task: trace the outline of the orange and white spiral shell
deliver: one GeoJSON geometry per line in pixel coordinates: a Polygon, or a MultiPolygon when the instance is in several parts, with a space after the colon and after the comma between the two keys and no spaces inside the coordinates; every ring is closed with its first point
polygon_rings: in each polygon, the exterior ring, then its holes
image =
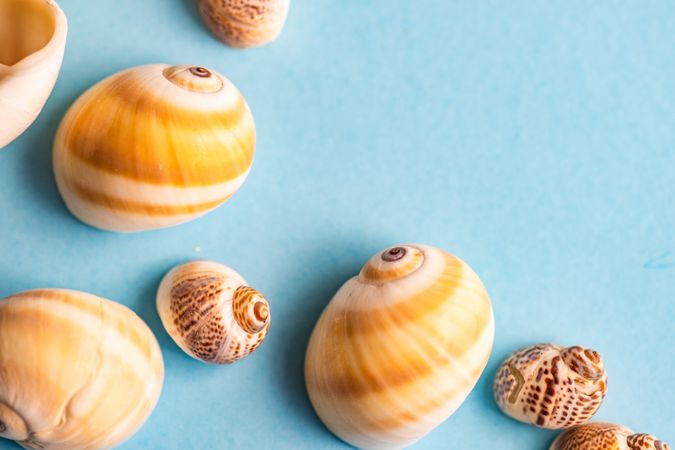
{"type": "Polygon", "coordinates": [[[269,304],[265,298],[256,290],[248,286],[246,282],[238,273],[226,266],[212,261],[194,261],[176,267],[167,273],[160,285],[157,295],[157,309],[166,330],[178,345],[192,357],[209,363],[220,364],[232,363],[247,356],[258,348],[267,335],[271,319],[269,304]]]}
{"type": "Polygon", "coordinates": [[[278,37],[282,30],[286,20],[291,0],[199,0],[198,7],[203,20],[209,30],[223,42],[230,46],[240,48],[257,47],[273,41],[278,37]]]}
{"type": "Polygon", "coordinates": [[[566,348],[553,344],[539,344],[517,351],[504,361],[498,370],[494,383],[494,397],[501,410],[509,416],[517,420],[544,428],[553,429],[567,428],[587,422],[595,414],[605,397],[607,389],[607,376],[602,358],[597,352],[577,346],[566,348]]]}
{"type": "Polygon", "coordinates": [[[493,314],[489,297],[481,281],[471,268],[455,256],[433,247],[413,244],[392,247],[372,257],[358,275],[345,283],[327,306],[315,327],[308,345],[305,366],[305,378],[310,399],[318,415],[330,430],[349,444],[365,449],[390,449],[406,447],[421,438],[449,417],[463,402],[478,380],[489,358],[494,336],[493,314]]]}
{"type": "Polygon", "coordinates": [[[233,195],[243,183],[252,165],[255,148],[255,128],[252,115],[243,97],[234,85],[224,77],[206,68],[194,66],[147,65],[125,70],[102,81],[83,94],[73,105],[63,119],[55,139],[53,161],[58,188],[70,211],[83,222],[101,229],[123,232],[133,232],[167,227],[190,221],[216,208],[233,195]]]}
{"type": "Polygon", "coordinates": [[[549,450],[670,450],[670,446],[666,443],[657,439],[653,436],[648,434],[635,434],[629,429],[623,426],[609,423],[588,423],[588,424],[577,426],[561,433],[553,443],[549,450]]]}
{"type": "Polygon", "coordinates": [[[0,437],[13,440],[25,448],[60,450],[89,450],[115,447],[131,437],[144,423],[155,407],[162,389],[164,371],[162,355],[155,337],[143,321],[127,308],[114,302],[81,292],[56,289],[45,289],[25,292],[0,300],[0,429],[0,437]]]}

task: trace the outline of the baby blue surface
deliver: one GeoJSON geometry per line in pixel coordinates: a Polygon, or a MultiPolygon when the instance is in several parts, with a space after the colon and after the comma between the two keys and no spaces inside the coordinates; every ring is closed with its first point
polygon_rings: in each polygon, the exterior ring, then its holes
{"type": "MultiPolygon", "coordinates": [[[[675,300],[675,4],[670,1],[490,1],[294,0],[285,30],[278,42],[260,49],[239,52],[223,46],[202,27],[192,0],[61,0],[70,28],[64,64],[56,88],[39,119],[22,137],[0,152],[0,297],[35,287],[63,287],[88,291],[126,304],[146,320],[161,342],[167,377],[158,406],[141,431],[124,445],[123,449],[338,449],[346,447],[317,420],[306,395],[302,370],[305,349],[313,324],[334,293],[374,253],[394,243],[422,241],[462,256],[482,278],[495,305],[496,337],[492,358],[478,385],[457,413],[416,445],[417,449],[546,449],[556,433],[520,424],[500,414],[491,397],[491,382],[497,366],[511,351],[539,341],[587,345],[603,353],[609,375],[609,394],[595,419],[613,421],[675,442],[674,342],[675,300]],[[85,89],[110,74],[135,65],[158,62],[201,64],[225,74],[242,90],[254,114],[258,132],[257,158],[248,180],[233,199],[204,218],[176,228],[131,235],[102,232],[81,224],[68,213],[56,190],[51,169],[51,143],[62,114],[85,89]],[[273,319],[270,335],[260,349],[246,360],[228,367],[207,366],[184,355],[166,335],[155,311],[154,295],[161,276],[173,265],[194,258],[216,259],[235,268],[271,300],[273,319]]],[[[4,440],[0,448],[15,448],[4,440]]]]}

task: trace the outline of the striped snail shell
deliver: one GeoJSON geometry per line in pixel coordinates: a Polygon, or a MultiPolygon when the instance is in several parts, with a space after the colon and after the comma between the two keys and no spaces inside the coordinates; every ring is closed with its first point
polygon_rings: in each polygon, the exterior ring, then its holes
{"type": "Polygon", "coordinates": [[[607,388],[607,376],[602,358],[597,352],[577,346],[566,348],[553,344],[539,344],[515,352],[504,361],[497,372],[494,383],[494,397],[501,410],[507,415],[517,420],[544,428],[555,429],[567,428],[587,422],[597,411],[605,397],[607,388]]]}
{"type": "Polygon", "coordinates": [[[236,272],[227,266],[211,261],[194,261],[175,267],[166,274],[161,283],[157,295],[157,308],[163,324],[167,331],[173,339],[188,355],[205,362],[217,364],[232,363],[247,356],[257,349],[267,335],[271,319],[269,304],[265,298],[256,290],[248,286],[245,280],[236,272]]]}
{"type": "Polygon", "coordinates": [[[110,77],[91,88],[74,103],[63,119],[55,139],[53,161],[58,188],[69,210],[82,221],[95,227],[111,231],[132,232],[168,227],[192,220],[218,207],[237,191],[244,181],[252,164],[255,146],[255,128],[252,115],[244,99],[235,86],[224,77],[206,68],[194,66],[147,65],[126,70],[110,77]]]}
{"type": "Polygon", "coordinates": [[[309,342],[305,365],[305,378],[310,399],[317,414],[330,430],[349,444],[365,449],[394,449],[411,445],[445,420],[461,405],[478,380],[489,358],[494,336],[493,314],[489,298],[481,281],[469,266],[451,254],[430,246],[413,244],[395,246],[373,256],[356,276],[345,283],[327,306],[315,327],[309,342]]]}
{"type": "Polygon", "coordinates": [[[670,450],[670,446],[666,443],[657,439],[653,436],[648,434],[635,434],[629,429],[623,426],[609,423],[588,423],[588,424],[577,426],[565,431],[558,436],[551,446],[549,450],[670,450]]]}
{"type": "Polygon", "coordinates": [[[115,447],[131,437],[143,424],[153,411],[161,392],[164,372],[162,355],[155,337],[143,321],[126,307],[111,301],[81,292],[56,289],[45,289],[20,293],[0,301],[0,437],[14,440],[24,448],[60,450],[89,450],[115,447]]]}
{"type": "Polygon", "coordinates": [[[287,17],[290,4],[290,0],[199,0],[198,7],[203,20],[209,30],[219,39],[226,44],[238,48],[257,47],[274,41],[281,33],[287,17]]]}

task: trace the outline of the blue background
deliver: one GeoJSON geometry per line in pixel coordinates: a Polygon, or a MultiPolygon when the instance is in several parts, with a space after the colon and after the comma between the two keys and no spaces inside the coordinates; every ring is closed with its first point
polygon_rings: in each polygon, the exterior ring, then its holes
{"type": "Polygon", "coordinates": [[[460,410],[415,447],[422,448],[545,450],[556,433],[520,424],[500,414],[491,397],[492,376],[501,360],[519,347],[542,341],[591,346],[606,358],[610,393],[595,419],[619,422],[675,443],[674,337],[675,305],[675,33],[675,3],[668,1],[493,1],[294,0],[284,33],[276,43],[260,49],[239,52],[223,46],[202,27],[192,0],[61,0],[69,19],[69,40],[60,79],[43,113],[29,131],[0,153],[0,297],[29,288],[62,287],[84,290],[119,301],[135,309],[157,334],[165,356],[166,382],[157,410],[124,449],[276,448],[281,449],[345,448],[316,418],[305,393],[302,369],[305,347],[314,322],[335,291],[374,253],[391,244],[411,241],[436,245],[459,255],[479,273],[492,297],[496,320],[496,342],[486,373],[460,410]],[[158,62],[200,64],[220,71],[242,90],[255,116],[258,133],[257,157],[249,178],[234,199],[204,218],[173,229],[130,235],[101,232],[80,223],[68,214],[55,188],[51,167],[51,145],[58,123],[69,105],[91,84],[129,66],[158,62]],[[233,266],[272,301],[272,331],[262,347],[248,359],[227,368],[204,365],[184,355],[163,331],[153,303],[158,280],[172,265],[194,258],[211,258],[233,266]]]}

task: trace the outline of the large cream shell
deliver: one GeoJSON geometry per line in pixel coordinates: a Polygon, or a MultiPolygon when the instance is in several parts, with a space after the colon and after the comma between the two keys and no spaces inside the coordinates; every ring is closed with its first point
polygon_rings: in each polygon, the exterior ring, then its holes
{"type": "Polygon", "coordinates": [[[282,30],[286,20],[291,0],[198,0],[198,7],[203,20],[209,30],[224,43],[233,47],[242,48],[257,47],[271,42],[277,39],[282,30]]]}
{"type": "Polygon", "coordinates": [[[444,421],[462,404],[483,372],[491,351],[494,334],[493,314],[488,294],[477,275],[461,260],[439,249],[423,245],[401,245],[377,254],[364,266],[359,275],[344,284],[325,309],[310,338],[305,363],[305,378],[310,399],[318,415],[331,431],[350,444],[365,449],[393,449],[406,447],[418,440],[444,421]]]}
{"type": "Polygon", "coordinates": [[[229,364],[246,357],[258,348],[268,333],[271,321],[271,315],[268,302],[258,291],[250,287],[240,275],[232,269],[219,263],[211,261],[194,261],[177,266],[167,273],[160,284],[157,295],[157,309],[163,324],[169,334],[184,352],[196,359],[213,364],[229,364]]]}
{"type": "Polygon", "coordinates": [[[596,413],[605,397],[607,389],[607,376],[602,358],[596,351],[577,346],[567,348],[554,344],[539,344],[516,351],[504,361],[497,372],[494,383],[494,397],[501,410],[514,419],[548,429],[561,429],[585,423],[596,413]]]}
{"type": "Polygon", "coordinates": [[[66,42],[67,22],[65,15],[54,0],[0,0],[0,150],[19,136],[34,122],[51,93],[61,67],[66,42]],[[19,20],[16,15],[21,15],[26,20],[19,20]],[[27,47],[19,47],[18,41],[27,47]]]}
{"type": "Polygon", "coordinates": [[[648,434],[635,434],[629,429],[623,426],[609,423],[590,423],[569,429],[558,436],[551,446],[549,450],[670,450],[670,446],[666,443],[657,439],[653,436],[648,434]]]}
{"type": "Polygon", "coordinates": [[[196,66],[147,65],[130,69],[114,75],[92,87],[75,102],[63,119],[55,139],[53,161],[58,188],[70,211],[86,224],[110,231],[131,232],[169,227],[192,220],[218,207],[237,191],[246,178],[252,164],[255,150],[255,128],[252,115],[242,95],[230,81],[215,72],[196,66]]]}
{"type": "Polygon", "coordinates": [[[41,448],[57,450],[84,450],[111,448],[118,445],[133,435],[149,417],[159,398],[163,382],[163,361],[159,346],[153,334],[143,321],[127,308],[114,302],[81,292],[49,289],[25,292],[0,300],[0,436],[14,440],[26,448],[41,448]]]}

